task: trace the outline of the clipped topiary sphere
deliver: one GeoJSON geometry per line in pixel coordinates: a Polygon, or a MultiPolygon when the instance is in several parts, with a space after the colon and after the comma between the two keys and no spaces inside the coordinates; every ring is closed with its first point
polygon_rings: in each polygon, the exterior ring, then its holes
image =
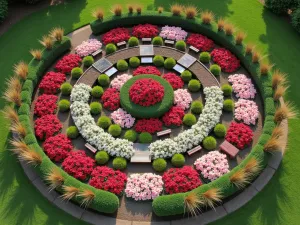
{"type": "Polygon", "coordinates": [[[110,43],[105,46],[105,50],[107,55],[112,53],[116,52],[117,48],[115,44],[110,43]]]}
{"type": "Polygon", "coordinates": [[[112,123],[110,118],[106,116],[103,116],[99,117],[99,118],[97,122],[97,125],[102,128],[105,129],[109,127],[112,123]]]}
{"type": "Polygon", "coordinates": [[[221,124],[217,124],[214,129],[214,133],[216,137],[220,138],[224,138],[226,134],[226,129],[225,125],[221,124]]]}
{"type": "Polygon", "coordinates": [[[71,126],[67,128],[66,132],[68,137],[72,139],[76,139],[79,135],[79,132],[77,127],[75,126],[71,126]]]}
{"type": "Polygon", "coordinates": [[[203,147],[207,150],[213,150],[217,147],[216,146],[217,143],[215,138],[211,136],[207,136],[209,137],[204,138],[203,143],[203,147]]]}
{"type": "Polygon", "coordinates": [[[140,59],[137,57],[131,57],[129,61],[129,65],[134,68],[138,67],[140,64],[140,59]]]}
{"type": "Polygon", "coordinates": [[[108,153],[107,152],[102,150],[103,151],[98,151],[95,156],[95,160],[98,165],[102,165],[106,164],[109,160],[109,158],[110,158],[108,153]]]}
{"type": "Polygon", "coordinates": [[[200,90],[201,86],[201,84],[199,80],[195,79],[191,79],[188,84],[188,89],[192,92],[196,92],[200,90]]]}
{"type": "Polygon", "coordinates": [[[170,58],[167,58],[164,62],[164,67],[167,69],[171,70],[176,64],[176,62],[174,58],[168,57],[170,58]]]}
{"type": "Polygon", "coordinates": [[[121,129],[120,125],[116,124],[113,124],[109,126],[108,131],[113,137],[117,137],[120,136],[120,135],[122,131],[122,127],[121,129]]]}
{"type": "Polygon", "coordinates": [[[225,101],[224,99],[223,106],[224,111],[228,112],[232,112],[234,108],[234,103],[232,99],[226,99],[225,101]]]}
{"type": "Polygon", "coordinates": [[[100,86],[94,86],[91,92],[92,96],[96,98],[100,98],[102,95],[104,91],[102,87],[100,86]]]}
{"type": "Polygon", "coordinates": [[[97,102],[93,102],[91,103],[90,104],[90,110],[91,114],[96,115],[101,113],[102,107],[101,103],[97,102]]]}
{"type": "Polygon", "coordinates": [[[66,82],[62,84],[60,88],[62,95],[68,96],[70,95],[72,90],[72,85],[68,82],[66,82]]]}
{"type": "Polygon", "coordinates": [[[171,160],[172,165],[176,167],[180,167],[184,166],[185,162],[185,157],[181,154],[177,153],[174,155],[173,156],[171,160]]]}
{"type": "Polygon", "coordinates": [[[181,51],[185,51],[186,49],[186,45],[185,41],[181,40],[180,40],[176,42],[175,47],[177,49],[181,51]]]}
{"type": "Polygon", "coordinates": [[[167,164],[166,160],[162,158],[157,158],[159,159],[155,159],[152,164],[153,169],[158,172],[162,172],[166,170],[167,164]]]}
{"type": "Polygon", "coordinates": [[[137,132],[133,130],[127,130],[125,133],[123,138],[129,140],[127,141],[135,142],[137,138],[137,132]]]}
{"type": "Polygon", "coordinates": [[[152,141],[152,135],[150,133],[146,132],[142,132],[139,136],[139,139],[140,143],[151,143],[152,141]]]}
{"type": "Polygon", "coordinates": [[[159,55],[156,55],[153,59],[153,64],[158,67],[160,67],[164,65],[164,57],[159,55]]]}
{"type": "Polygon", "coordinates": [[[200,55],[199,60],[203,63],[209,63],[209,62],[211,58],[211,56],[209,52],[201,52],[200,55]]]}
{"type": "Polygon", "coordinates": [[[84,57],[82,61],[84,66],[87,67],[93,66],[92,65],[94,62],[94,58],[91,56],[87,56],[85,57],[84,57]]]}
{"type": "Polygon", "coordinates": [[[188,70],[186,70],[182,72],[181,75],[182,80],[186,83],[188,83],[192,78],[192,73],[188,70]]]}
{"type": "Polygon", "coordinates": [[[187,114],[186,113],[183,119],[183,123],[187,126],[191,126],[194,125],[197,121],[195,115],[194,115],[190,113],[187,114]]]}
{"type": "Polygon", "coordinates": [[[77,79],[81,77],[80,76],[83,74],[83,70],[81,68],[77,67],[76,67],[72,69],[71,74],[71,75],[73,79],[77,79]]]}
{"type": "Polygon", "coordinates": [[[122,60],[118,60],[117,65],[117,69],[120,71],[124,71],[128,69],[128,64],[125,60],[121,59],[122,60]]]}
{"type": "Polygon", "coordinates": [[[232,94],[232,86],[228,84],[224,84],[223,86],[222,84],[221,90],[223,91],[223,95],[226,97],[230,97],[232,94]]]}
{"type": "Polygon", "coordinates": [[[164,42],[163,39],[159,36],[155,37],[152,39],[152,44],[155,45],[159,45],[159,46],[163,45],[164,42]]]}
{"type": "Polygon", "coordinates": [[[65,112],[69,110],[70,108],[70,101],[65,99],[63,99],[59,101],[58,106],[60,112],[65,112]]]}
{"type": "Polygon", "coordinates": [[[203,103],[201,101],[197,100],[196,100],[192,102],[191,107],[191,112],[195,114],[199,114],[202,113],[203,107],[203,103]]]}
{"type": "Polygon", "coordinates": [[[221,67],[219,65],[215,64],[214,64],[210,66],[210,70],[213,75],[218,76],[220,75],[221,71],[221,67]]]}
{"type": "Polygon", "coordinates": [[[139,45],[139,41],[137,37],[130,37],[130,40],[129,38],[128,43],[129,47],[139,46],[137,45],[139,45]]]}
{"type": "Polygon", "coordinates": [[[125,158],[121,157],[116,157],[113,161],[113,168],[116,170],[122,170],[126,169],[127,165],[127,160],[125,158]]]}
{"type": "Polygon", "coordinates": [[[105,74],[101,74],[101,76],[100,74],[98,78],[98,82],[101,86],[105,87],[109,85],[110,81],[109,76],[105,74]]]}

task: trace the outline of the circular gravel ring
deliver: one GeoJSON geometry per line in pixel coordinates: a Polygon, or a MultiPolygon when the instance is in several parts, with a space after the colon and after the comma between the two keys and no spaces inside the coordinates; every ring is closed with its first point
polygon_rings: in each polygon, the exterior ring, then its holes
{"type": "Polygon", "coordinates": [[[155,118],[160,117],[166,113],[172,106],[173,105],[174,93],[172,86],[164,79],[159,76],[155,75],[137,75],[130,79],[121,87],[120,94],[120,102],[122,107],[129,113],[134,117],[139,118],[155,118]],[[164,88],[164,96],[161,102],[156,103],[155,105],[149,106],[147,107],[136,104],[131,101],[129,95],[129,90],[131,86],[135,83],[135,81],[142,79],[146,79],[144,78],[150,78],[154,80],[159,82],[164,88]]]}

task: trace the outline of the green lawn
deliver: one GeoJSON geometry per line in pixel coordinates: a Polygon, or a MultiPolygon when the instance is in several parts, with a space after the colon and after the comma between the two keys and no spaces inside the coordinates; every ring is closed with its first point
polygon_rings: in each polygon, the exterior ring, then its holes
{"type": "MultiPolygon", "coordinates": [[[[199,8],[212,10],[218,16],[227,18],[239,28],[247,32],[247,40],[257,43],[258,47],[267,54],[273,63],[289,75],[291,86],[287,98],[295,103],[298,109],[300,108],[300,93],[297,89],[297,84],[300,80],[299,72],[296,67],[299,63],[300,55],[300,37],[291,27],[285,19],[280,18],[265,10],[258,0],[188,0],[177,0],[177,2],[195,5],[199,8]]],[[[300,129],[300,119],[294,119],[289,122],[290,133],[289,138],[289,147],[282,164],[272,180],[262,192],[249,203],[241,209],[214,224],[226,225],[233,224],[296,225],[300,223],[299,207],[300,203],[300,171],[299,167],[300,155],[296,150],[300,147],[300,142],[297,133],[300,129]]],[[[85,224],[73,218],[49,203],[35,189],[24,175],[22,170],[15,157],[6,150],[9,133],[6,127],[8,123],[0,116],[0,200],[1,204],[0,211],[0,223],[5,225],[36,224],[85,224]]],[[[62,26],[68,32],[86,24],[91,21],[90,11],[99,5],[108,12],[112,2],[127,4],[126,0],[104,0],[100,1],[92,0],[72,0],[67,4],[51,7],[31,15],[11,28],[7,33],[0,37],[0,64],[2,81],[0,85],[0,91],[4,91],[4,80],[12,74],[12,65],[21,60],[29,61],[30,57],[28,49],[40,47],[37,40],[55,26],[62,26]]],[[[165,0],[139,0],[148,10],[162,5],[166,10],[173,1],[165,0]]],[[[1,99],[0,105],[1,109],[4,103],[1,99]]]]}

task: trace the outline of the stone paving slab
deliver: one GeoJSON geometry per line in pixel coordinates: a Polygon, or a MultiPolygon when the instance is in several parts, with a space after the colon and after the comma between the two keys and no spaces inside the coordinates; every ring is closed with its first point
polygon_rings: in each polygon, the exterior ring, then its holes
{"type": "Polygon", "coordinates": [[[34,181],[35,179],[39,178],[39,176],[36,172],[36,171],[31,168],[30,165],[29,166],[26,162],[20,161],[21,166],[22,166],[25,173],[29,179],[30,181],[34,181]]]}
{"type": "Polygon", "coordinates": [[[53,191],[49,191],[49,187],[40,179],[36,179],[32,182],[36,188],[41,192],[43,196],[47,198],[49,201],[53,203],[55,199],[59,197],[60,196],[57,192],[53,191]]]}
{"type": "Polygon", "coordinates": [[[156,222],[152,221],[151,222],[139,221],[132,221],[132,225],[171,225],[171,222],[169,221],[156,222]]]}
{"type": "Polygon", "coordinates": [[[252,183],[252,185],[257,191],[261,191],[267,184],[270,181],[274,174],[276,170],[270,167],[266,167],[268,168],[265,168],[258,178],[252,183]]]}
{"type": "Polygon", "coordinates": [[[55,199],[53,203],[58,207],[71,215],[79,219],[81,218],[84,211],[84,209],[73,203],[69,201],[64,200],[60,197],[59,197],[55,199]]]}
{"type": "Polygon", "coordinates": [[[82,215],[81,220],[88,222],[95,225],[131,225],[132,223],[132,221],[121,220],[111,217],[102,215],[94,212],[88,211],[84,211],[84,212],[82,215]]]}

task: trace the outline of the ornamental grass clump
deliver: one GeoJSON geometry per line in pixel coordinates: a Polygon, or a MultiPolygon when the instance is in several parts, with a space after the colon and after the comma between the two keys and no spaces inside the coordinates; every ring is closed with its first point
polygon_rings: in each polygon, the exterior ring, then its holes
{"type": "Polygon", "coordinates": [[[26,80],[28,73],[28,64],[23,61],[20,61],[18,64],[14,65],[14,73],[18,76],[21,78],[19,79],[26,80]]]}
{"type": "Polygon", "coordinates": [[[45,178],[48,183],[50,184],[49,189],[51,191],[57,188],[62,186],[64,182],[64,178],[58,168],[54,167],[47,173],[47,174],[45,178]]]}
{"type": "Polygon", "coordinates": [[[220,189],[216,188],[213,188],[208,190],[201,195],[202,198],[204,203],[202,203],[208,207],[214,208],[214,205],[221,202],[222,196],[220,189]]]}
{"type": "Polygon", "coordinates": [[[243,31],[239,31],[236,35],[235,39],[236,45],[242,45],[244,38],[245,40],[246,35],[243,31]]]}
{"type": "Polygon", "coordinates": [[[82,198],[81,206],[84,206],[84,208],[87,208],[92,202],[94,200],[96,196],[94,192],[88,189],[84,189],[86,190],[82,190],[77,196],[82,198]]]}
{"type": "Polygon", "coordinates": [[[230,178],[230,182],[234,184],[238,189],[244,189],[247,185],[248,183],[249,185],[249,177],[245,171],[244,169],[241,169],[239,170],[233,174],[230,178]]]}
{"type": "Polygon", "coordinates": [[[134,5],[130,4],[127,5],[128,12],[129,14],[133,14],[134,9],[134,5]]]}
{"type": "Polygon", "coordinates": [[[225,24],[225,20],[223,18],[219,18],[217,22],[218,31],[223,31],[224,29],[225,24]]]}
{"type": "Polygon", "coordinates": [[[22,86],[22,85],[18,77],[17,76],[13,76],[9,78],[6,82],[6,86],[10,88],[10,89],[14,89],[20,92],[21,92],[22,86]]]}
{"type": "Polygon", "coordinates": [[[32,151],[30,147],[23,141],[25,140],[13,139],[9,141],[11,146],[14,147],[10,149],[13,153],[18,155],[22,152],[25,152],[32,151]]]}
{"type": "Polygon", "coordinates": [[[26,135],[27,134],[26,129],[20,122],[16,122],[18,123],[14,123],[10,126],[10,130],[15,133],[16,133],[22,138],[24,138],[26,135]]]}
{"type": "Polygon", "coordinates": [[[12,123],[17,123],[19,122],[19,118],[18,114],[14,108],[10,106],[6,106],[1,112],[5,119],[11,120],[9,121],[12,123]]]}
{"type": "Polygon", "coordinates": [[[281,71],[277,69],[273,72],[272,77],[272,88],[275,89],[280,85],[285,85],[287,82],[287,74],[281,72],[281,71]]]}
{"type": "Polygon", "coordinates": [[[185,6],[185,10],[186,18],[189,19],[193,19],[197,16],[198,12],[197,8],[193,6],[187,6],[186,8],[185,6]]]}
{"type": "Polygon", "coordinates": [[[262,57],[260,53],[257,51],[252,51],[252,63],[259,63],[259,61],[260,61],[262,57]]]}
{"type": "Polygon", "coordinates": [[[121,16],[122,14],[122,6],[119,4],[115,5],[114,5],[111,10],[114,15],[117,16],[121,16]]]}
{"type": "Polygon", "coordinates": [[[104,14],[103,9],[99,8],[98,8],[93,11],[92,12],[92,16],[98,20],[102,21],[104,17],[104,14]]]}
{"type": "Polygon", "coordinates": [[[202,23],[209,25],[211,24],[214,19],[214,14],[210,11],[205,11],[201,13],[201,17],[202,23]]]}
{"type": "Polygon", "coordinates": [[[194,192],[188,192],[184,199],[184,201],[185,211],[193,215],[197,215],[201,210],[200,209],[200,205],[203,205],[203,200],[194,192]]]}
{"type": "Polygon", "coordinates": [[[255,47],[255,45],[251,43],[248,43],[247,45],[246,43],[245,52],[247,55],[253,54],[252,53],[255,47]]]}
{"type": "Polygon", "coordinates": [[[282,97],[283,97],[289,87],[290,86],[285,86],[279,85],[274,92],[273,98],[276,102],[277,101],[282,97]]]}
{"type": "Polygon", "coordinates": [[[34,49],[30,50],[30,53],[34,58],[35,59],[40,61],[42,57],[42,51],[38,49],[34,50],[32,50],[34,49]]]}
{"type": "Polygon", "coordinates": [[[56,41],[61,42],[64,35],[64,29],[59,27],[55,28],[53,28],[50,32],[50,36],[56,40],[56,41]]]}
{"type": "Polygon", "coordinates": [[[41,38],[43,39],[39,41],[47,50],[51,50],[53,48],[53,44],[54,44],[53,40],[50,36],[46,36],[46,35],[41,38]]]}
{"type": "Polygon", "coordinates": [[[291,119],[296,117],[297,115],[297,113],[293,105],[288,102],[284,102],[286,103],[282,104],[278,107],[277,108],[275,112],[274,120],[276,123],[280,123],[281,122],[285,119],[291,119]]]}
{"type": "Polygon", "coordinates": [[[270,72],[270,71],[272,68],[274,66],[268,63],[261,63],[260,66],[260,72],[262,76],[267,76],[270,72]]]}
{"type": "Polygon", "coordinates": [[[163,12],[164,8],[162,7],[158,7],[157,12],[158,10],[159,15],[160,14],[163,12]]]}
{"type": "Polygon", "coordinates": [[[233,34],[235,29],[233,24],[227,23],[225,23],[224,28],[225,34],[228,36],[232,36],[233,34]]]}
{"type": "Polygon", "coordinates": [[[259,170],[260,172],[262,168],[261,163],[261,161],[253,157],[247,162],[247,163],[244,168],[245,174],[246,172],[248,176],[252,177],[258,174],[259,170]]]}
{"type": "Polygon", "coordinates": [[[11,88],[7,89],[4,93],[4,94],[3,98],[8,102],[16,104],[17,106],[21,106],[22,102],[21,101],[21,92],[15,89],[12,89],[11,88]]]}
{"type": "Polygon", "coordinates": [[[281,138],[279,138],[275,136],[271,136],[271,137],[264,146],[264,148],[263,148],[265,152],[273,153],[275,152],[279,152],[283,151],[284,145],[283,139],[281,138]]]}
{"type": "Polygon", "coordinates": [[[284,132],[284,128],[283,130],[282,126],[277,126],[273,129],[272,136],[272,137],[276,137],[279,138],[279,137],[283,136],[284,132]]]}
{"type": "Polygon", "coordinates": [[[62,198],[62,199],[68,201],[75,197],[75,196],[79,194],[80,190],[80,189],[76,187],[63,185],[62,187],[64,195],[63,193],[62,198]]]}
{"type": "Polygon", "coordinates": [[[42,156],[38,153],[32,150],[30,151],[21,151],[19,155],[18,156],[19,160],[27,162],[27,164],[29,164],[35,166],[40,165],[42,162],[42,156]]]}
{"type": "Polygon", "coordinates": [[[171,6],[171,11],[174,16],[180,16],[183,10],[183,6],[182,6],[179,4],[174,4],[172,5],[171,6]]]}
{"type": "Polygon", "coordinates": [[[142,6],[141,5],[137,5],[136,8],[136,10],[137,14],[141,14],[142,10],[142,6]]]}

